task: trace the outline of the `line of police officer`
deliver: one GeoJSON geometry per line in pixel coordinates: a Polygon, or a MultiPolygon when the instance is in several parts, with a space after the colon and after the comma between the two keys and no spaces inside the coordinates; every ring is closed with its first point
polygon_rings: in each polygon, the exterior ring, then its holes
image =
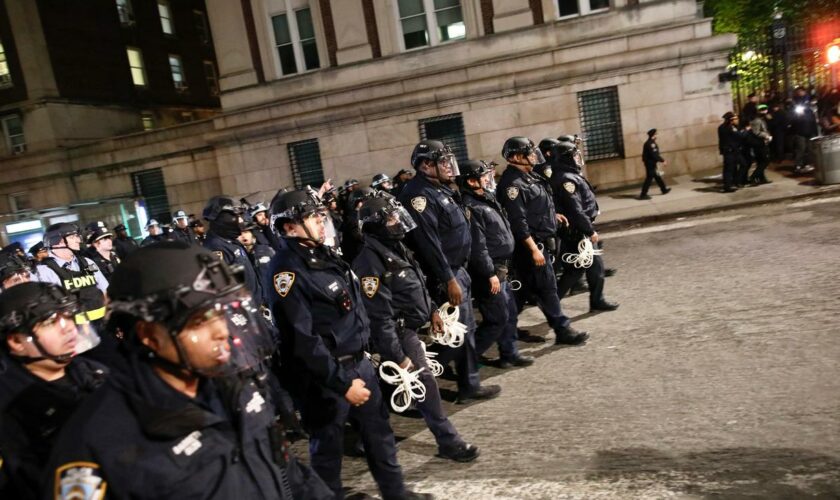
{"type": "MultiPolygon", "coordinates": [[[[503,156],[508,161],[495,199],[493,166],[468,160],[462,173],[452,151],[440,141],[421,141],[410,158],[417,175],[403,185],[397,200],[378,182],[378,190],[349,190],[343,222],[351,221],[359,239],[353,260],[340,257],[341,242],[320,196],[330,191],[280,190],[269,206],[253,205],[248,215],[257,224],[246,229],[276,252],[269,263],[252,259],[240,236],[245,231],[243,207],[225,195],[211,199],[202,215],[211,225],[202,249],[191,236],[182,211],[174,219],[185,240],[152,242],[127,252],[122,262],[106,243],[111,235],[100,222],[87,228],[91,254],[98,263],[80,253],[80,235],[72,224],[48,227],[44,263],[36,267],[39,282],[0,295],[1,367],[29,370],[29,381],[55,388],[69,384],[85,394],[91,384],[65,378],[77,355],[106,352],[99,358],[111,371],[101,390],[83,401],[67,421],[52,423],[66,430],[34,437],[40,447],[54,446],[49,464],[44,468],[44,453],[30,465],[31,477],[43,476],[49,497],[165,498],[192,495],[249,498],[342,498],[341,461],[345,425],[351,421],[359,429],[369,466],[384,498],[428,498],[407,490],[396,455],[396,444],[370,351],[407,369],[424,368],[420,376],[428,398],[417,405],[438,443],[438,456],[456,461],[471,461],[479,455],[446,417],[420,334],[445,328],[436,309],[447,302],[467,327],[464,343],[458,347],[435,346],[439,362],[455,363],[459,403],[497,397],[500,386],[480,384],[479,356],[497,342],[503,366],[527,366],[535,361],[516,350],[516,321],[521,308],[513,294],[510,275],[515,272],[556,333],[556,344],[582,344],[589,336],[575,330],[562,310],[552,262],[557,254],[558,221],[568,221],[575,234],[598,241],[592,222],[598,212],[586,180],[563,171],[559,204],[542,153],[528,138],[514,137],[505,142],[503,156]],[[287,437],[302,430],[294,417],[296,407],[308,435],[312,470],[289,455],[287,437]],[[80,342],[80,331],[98,331],[103,343],[80,342]],[[477,330],[471,297],[474,296],[483,319],[477,330]],[[47,378],[32,369],[37,363],[51,364],[47,378]]],[[[23,497],[35,493],[38,484],[9,480],[19,472],[16,457],[0,463],[0,486],[23,497]]],[[[37,424],[39,407],[0,399],[0,418],[30,418],[37,424]]],[[[602,298],[603,265],[591,280],[593,309],[615,309],[602,298]]],[[[565,143],[553,147],[554,168],[562,170],[562,161],[577,154],[565,143]]],[[[21,446],[13,435],[0,438],[0,457],[15,455],[21,446]]]]}

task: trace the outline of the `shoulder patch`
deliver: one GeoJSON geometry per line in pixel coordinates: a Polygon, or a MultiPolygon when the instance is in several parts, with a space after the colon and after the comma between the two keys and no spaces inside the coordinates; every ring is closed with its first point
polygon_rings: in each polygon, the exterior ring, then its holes
{"type": "Polygon", "coordinates": [[[214,251],[212,252],[219,260],[224,261],[224,255],[222,251],[214,251]]]}
{"type": "Polygon", "coordinates": [[[418,196],[411,199],[411,206],[418,212],[422,213],[426,207],[427,201],[424,196],[418,196]]]}
{"type": "Polygon", "coordinates": [[[368,298],[373,298],[377,292],[380,284],[380,281],[378,277],[372,277],[368,276],[366,277],[362,277],[361,282],[363,291],[368,298]]]}
{"type": "Polygon", "coordinates": [[[519,189],[515,186],[511,186],[507,188],[506,193],[509,199],[512,200],[516,199],[519,193],[519,189]]]}
{"type": "Polygon", "coordinates": [[[274,275],[273,281],[275,290],[281,297],[285,298],[288,294],[294,282],[295,278],[295,273],[291,272],[281,272],[274,275]]]}
{"type": "Polygon", "coordinates": [[[55,472],[55,499],[59,500],[104,500],[107,485],[101,473],[99,464],[80,461],[78,462],[70,462],[57,468],[55,472]]]}
{"type": "Polygon", "coordinates": [[[568,193],[573,194],[575,191],[575,184],[571,182],[565,182],[563,185],[564,188],[568,193]]]}

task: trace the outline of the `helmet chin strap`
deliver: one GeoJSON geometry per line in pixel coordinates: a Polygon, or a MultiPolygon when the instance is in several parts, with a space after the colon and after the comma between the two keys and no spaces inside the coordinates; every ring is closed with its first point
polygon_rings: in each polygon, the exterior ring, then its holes
{"type": "Polygon", "coordinates": [[[68,364],[76,354],[74,352],[58,355],[53,355],[47,352],[41,344],[36,336],[32,333],[29,337],[36,348],[41,355],[37,357],[14,355],[13,356],[21,360],[22,363],[27,364],[49,359],[57,363],[68,364]]]}

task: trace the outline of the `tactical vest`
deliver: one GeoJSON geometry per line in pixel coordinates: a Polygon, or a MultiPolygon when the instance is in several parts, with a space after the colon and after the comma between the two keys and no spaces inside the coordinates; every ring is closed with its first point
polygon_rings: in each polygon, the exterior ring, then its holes
{"type": "Polygon", "coordinates": [[[102,319],[105,314],[105,302],[103,293],[98,289],[94,270],[90,268],[85,257],[79,254],[75,254],[81,270],[75,271],[58,264],[53,258],[46,258],[42,263],[57,274],[63,287],[78,298],[81,310],[87,313],[86,316],[81,314],[76,317],[77,324],[102,319]]]}

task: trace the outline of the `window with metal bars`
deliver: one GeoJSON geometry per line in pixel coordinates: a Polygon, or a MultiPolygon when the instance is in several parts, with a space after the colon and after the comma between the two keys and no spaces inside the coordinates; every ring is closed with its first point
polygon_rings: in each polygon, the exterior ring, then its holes
{"type": "Polygon", "coordinates": [[[287,144],[291,168],[293,175],[294,185],[298,188],[308,185],[316,189],[320,187],[324,180],[323,172],[320,154],[319,144],[317,139],[310,139],[287,144]]]}
{"type": "Polygon", "coordinates": [[[421,140],[438,140],[449,146],[459,161],[465,161],[469,158],[466,142],[463,121],[461,113],[423,119],[419,120],[419,130],[421,140]]]}
{"type": "Polygon", "coordinates": [[[624,150],[619,101],[617,87],[609,87],[581,92],[577,93],[584,150],[586,160],[595,160],[624,157],[624,150]]]}
{"type": "Polygon", "coordinates": [[[161,168],[157,168],[131,174],[132,180],[136,196],[145,198],[146,207],[149,218],[153,218],[159,221],[168,221],[170,216],[170,208],[163,174],[161,168]]]}

